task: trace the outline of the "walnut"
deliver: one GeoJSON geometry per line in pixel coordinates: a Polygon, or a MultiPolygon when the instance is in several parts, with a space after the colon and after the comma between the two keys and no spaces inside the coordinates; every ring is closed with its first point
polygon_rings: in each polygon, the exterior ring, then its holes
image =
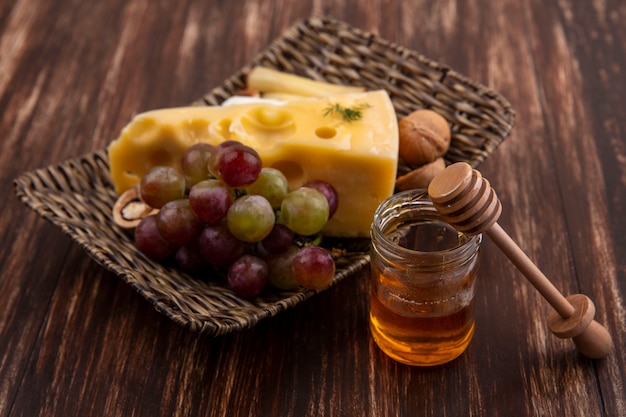
{"type": "Polygon", "coordinates": [[[115,203],[113,209],[113,222],[123,229],[128,230],[134,229],[144,217],[158,213],[159,210],[151,207],[141,200],[138,189],[137,187],[133,187],[122,194],[115,203]]]}
{"type": "Polygon", "coordinates": [[[408,173],[397,178],[396,183],[396,189],[399,191],[403,191],[413,189],[426,189],[433,178],[445,169],[446,165],[444,159],[441,157],[436,159],[432,162],[421,166],[413,170],[408,173]]]}
{"type": "Polygon", "coordinates": [[[399,157],[409,165],[420,166],[431,162],[444,155],[450,146],[451,134],[449,126],[447,122],[441,115],[434,111],[425,109],[421,109],[413,112],[400,120],[398,124],[399,130],[399,157]]]}

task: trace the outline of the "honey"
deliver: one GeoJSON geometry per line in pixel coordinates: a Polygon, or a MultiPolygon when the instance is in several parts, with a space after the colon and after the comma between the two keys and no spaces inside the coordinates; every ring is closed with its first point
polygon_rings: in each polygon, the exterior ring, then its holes
{"type": "Polygon", "coordinates": [[[455,311],[449,311],[439,314],[425,308],[419,309],[416,304],[403,300],[399,302],[387,293],[387,299],[376,291],[373,284],[371,298],[370,327],[374,340],[381,349],[394,359],[407,364],[427,366],[445,363],[454,359],[464,352],[472,339],[475,325],[474,312],[474,299],[469,304],[461,306],[455,311]]]}
{"type": "Polygon", "coordinates": [[[449,362],[463,353],[471,342],[475,326],[475,287],[481,236],[465,236],[441,220],[425,192],[412,190],[394,195],[380,206],[376,213],[372,229],[370,327],[373,339],[383,352],[395,360],[406,364],[420,366],[432,366],[449,362]]]}

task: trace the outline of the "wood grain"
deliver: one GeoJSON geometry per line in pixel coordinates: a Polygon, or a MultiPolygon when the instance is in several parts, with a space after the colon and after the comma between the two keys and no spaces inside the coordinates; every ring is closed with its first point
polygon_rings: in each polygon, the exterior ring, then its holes
{"type": "Polygon", "coordinates": [[[0,0],[0,130],[2,134],[0,240],[0,416],[270,416],[626,416],[626,303],[626,108],[623,104],[626,93],[626,6],[620,0],[560,1],[516,0],[417,0],[409,2],[383,0],[165,1],[135,0],[83,1],[0,0]],[[188,333],[160,314],[120,280],[87,258],[81,248],[13,198],[12,179],[25,171],[51,165],[105,147],[136,112],[189,103],[224,80],[298,20],[312,16],[331,16],[415,50],[499,91],[510,100],[517,114],[515,131],[479,168],[497,192],[504,207],[499,222],[563,293],[585,293],[595,301],[598,319],[613,335],[615,346],[607,358],[595,362],[579,356],[569,341],[552,337],[544,319],[550,308],[487,238],[483,246],[477,305],[477,331],[468,351],[453,363],[433,368],[412,368],[393,362],[380,352],[370,338],[368,328],[369,273],[364,270],[329,290],[247,331],[214,338],[188,333]]]}

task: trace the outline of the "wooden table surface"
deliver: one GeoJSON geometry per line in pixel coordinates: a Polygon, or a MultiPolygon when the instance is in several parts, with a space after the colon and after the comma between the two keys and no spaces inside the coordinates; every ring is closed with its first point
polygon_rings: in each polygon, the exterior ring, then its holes
{"type": "Polygon", "coordinates": [[[0,0],[0,109],[2,201],[0,223],[0,417],[49,416],[626,416],[625,291],[626,287],[626,4],[621,0],[477,0],[469,1],[437,0],[168,1],[134,0],[80,1],[0,0]],[[15,199],[12,180],[24,172],[51,165],[106,147],[135,113],[149,109],[187,104],[223,81],[297,21],[313,16],[330,16],[414,50],[500,92],[510,101],[517,115],[513,132],[479,168],[496,190],[504,207],[500,223],[564,294],[585,293],[595,301],[598,320],[610,330],[616,345],[606,358],[592,361],[579,355],[570,341],[551,336],[544,319],[551,308],[487,238],[483,246],[477,302],[477,330],[470,348],[454,362],[434,368],[415,368],[393,362],[376,349],[368,330],[368,268],[319,295],[248,330],[217,337],[191,333],[157,312],[142,296],[91,259],[70,238],[15,199]]]}

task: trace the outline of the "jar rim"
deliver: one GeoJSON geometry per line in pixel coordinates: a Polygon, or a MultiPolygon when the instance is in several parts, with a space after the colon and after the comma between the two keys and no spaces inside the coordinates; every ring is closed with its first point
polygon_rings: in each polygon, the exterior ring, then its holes
{"type": "Polygon", "coordinates": [[[423,189],[415,189],[395,193],[379,205],[375,212],[370,232],[372,243],[384,247],[386,253],[390,254],[393,259],[414,259],[418,257],[429,257],[431,262],[439,257],[440,261],[433,264],[453,263],[458,260],[466,258],[478,251],[482,238],[482,234],[469,235],[458,231],[461,236],[465,236],[467,240],[454,247],[432,251],[424,251],[406,248],[392,241],[385,233],[385,226],[402,215],[406,216],[409,211],[420,210],[423,215],[437,221],[447,224],[438,213],[428,195],[427,190],[423,189]]]}

